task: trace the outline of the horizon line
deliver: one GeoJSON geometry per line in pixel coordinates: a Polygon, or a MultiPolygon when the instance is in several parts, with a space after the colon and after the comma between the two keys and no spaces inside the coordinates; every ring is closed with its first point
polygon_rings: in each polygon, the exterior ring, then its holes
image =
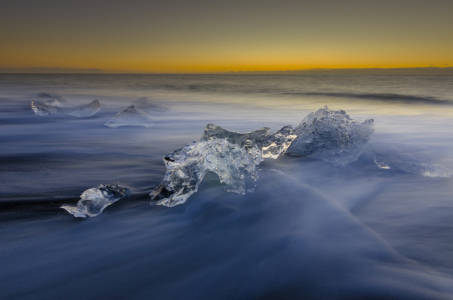
{"type": "Polygon", "coordinates": [[[304,73],[349,72],[367,72],[367,73],[375,71],[380,72],[391,71],[395,72],[420,71],[443,71],[452,72],[453,75],[453,66],[438,67],[430,66],[428,67],[413,67],[381,68],[377,67],[363,68],[312,68],[308,69],[280,70],[255,71],[251,70],[231,71],[211,71],[196,72],[198,71],[190,72],[148,72],[128,70],[106,70],[94,68],[49,68],[45,67],[23,68],[0,68],[0,73],[3,74],[101,74],[105,75],[110,74],[133,74],[140,75],[138,74],[148,75],[195,74],[226,74],[249,73],[304,73]]]}

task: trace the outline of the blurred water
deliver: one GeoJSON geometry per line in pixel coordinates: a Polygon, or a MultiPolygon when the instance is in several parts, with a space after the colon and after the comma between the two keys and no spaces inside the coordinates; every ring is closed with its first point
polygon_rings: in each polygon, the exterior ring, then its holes
{"type": "Polygon", "coordinates": [[[413,161],[441,165],[453,169],[453,104],[453,76],[292,75],[1,75],[0,80],[0,295],[0,299],[91,299],[95,298],[162,299],[302,299],[453,299],[453,206],[451,178],[433,178],[376,168],[371,151],[402,155],[413,161]],[[310,158],[284,156],[276,160],[267,160],[261,165],[262,171],[255,193],[244,196],[224,192],[213,173],[206,177],[199,191],[186,204],[171,208],[149,206],[149,193],[161,180],[165,172],[162,156],[200,138],[207,123],[214,123],[231,130],[246,132],[266,126],[275,131],[286,125],[296,125],[309,113],[325,105],[332,109],[343,109],[358,122],[374,117],[376,130],[360,159],[342,169],[310,158]],[[110,206],[97,218],[78,220],[58,207],[64,203],[76,203],[83,190],[116,181],[131,189],[131,195],[110,206]],[[103,108],[91,118],[77,118],[65,115],[34,116],[30,101],[41,102],[47,100],[36,95],[42,91],[62,95],[76,105],[86,104],[97,98],[103,108]],[[109,128],[103,124],[139,97],[145,97],[156,106],[148,111],[154,121],[153,128],[133,127],[109,128]]]}

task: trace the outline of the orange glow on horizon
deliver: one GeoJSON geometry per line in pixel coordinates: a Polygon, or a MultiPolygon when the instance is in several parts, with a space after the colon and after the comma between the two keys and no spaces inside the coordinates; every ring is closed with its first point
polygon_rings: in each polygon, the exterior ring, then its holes
{"type": "Polygon", "coordinates": [[[311,49],[283,49],[279,51],[261,51],[254,49],[242,49],[238,46],[227,51],[221,47],[209,53],[194,46],[190,53],[178,53],[166,51],[162,48],[157,51],[132,51],[128,49],[116,49],[110,52],[106,51],[103,47],[93,48],[88,51],[81,49],[68,49],[64,47],[58,47],[50,50],[46,48],[20,46],[0,48],[0,69],[13,68],[36,68],[40,67],[49,68],[100,69],[107,73],[205,73],[251,71],[276,71],[322,69],[396,68],[437,67],[446,67],[453,66],[453,59],[447,47],[442,51],[437,50],[434,57],[431,51],[423,51],[423,48],[408,54],[391,52],[386,54],[382,48],[374,51],[357,51],[353,49],[324,51],[315,51],[311,49]]]}
{"type": "Polygon", "coordinates": [[[430,2],[405,0],[397,1],[370,1],[357,6],[357,1],[331,1],[327,4],[320,1],[289,1],[260,3],[259,7],[252,1],[245,3],[211,3],[193,7],[193,3],[185,1],[155,2],[143,1],[134,6],[119,1],[111,4],[107,10],[103,5],[89,2],[92,9],[86,9],[85,1],[76,1],[58,4],[44,0],[39,2],[27,0],[28,6],[12,0],[0,19],[0,69],[11,68],[47,68],[98,69],[113,73],[199,73],[241,71],[276,71],[318,69],[373,68],[453,67],[453,41],[451,37],[453,1],[430,2]]]}

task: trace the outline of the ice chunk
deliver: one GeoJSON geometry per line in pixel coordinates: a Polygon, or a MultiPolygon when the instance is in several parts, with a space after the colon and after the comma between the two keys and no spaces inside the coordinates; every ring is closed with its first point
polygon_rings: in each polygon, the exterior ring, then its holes
{"type": "Polygon", "coordinates": [[[263,150],[266,157],[275,158],[282,154],[296,136],[292,135],[292,126],[286,126],[272,135],[267,135],[270,129],[265,127],[258,130],[246,133],[240,133],[227,130],[215,124],[207,124],[202,137],[199,142],[193,142],[185,147],[165,156],[164,161],[167,171],[162,182],[150,195],[153,200],[157,198],[157,204],[171,207],[185,202],[192,194],[196,192],[200,183],[207,172],[212,171],[218,175],[222,184],[227,191],[242,194],[253,192],[259,175],[258,165],[263,161],[263,150]]]}
{"type": "Polygon", "coordinates": [[[278,131],[264,139],[260,144],[261,144],[263,158],[273,158],[275,159],[286,152],[287,148],[291,145],[292,141],[298,136],[293,134],[292,126],[289,125],[284,127],[278,131]]]}
{"type": "Polygon", "coordinates": [[[218,125],[212,124],[208,124],[205,129],[202,137],[200,141],[207,141],[217,139],[226,139],[229,143],[236,144],[242,147],[246,144],[246,142],[254,144],[258,144],[265,139],[268,135],[270,128],[264,127],[260,129],[251,132],[245,133],[240,133],[232,131],[227,130],[218,125]]]}
{"type": "Polygon", "coordinates": [[[405,172],[416,174],[429,177],[451,177],[453,174],[453,170],[447,168],[440,165],[435,164],[431,165],[424,163],[418,163],[409,161],[405,161],[398,158],[392,156],[388,156],[380,155],[374,152],[374,161],[378,168],[383,169],[392,169],[405,172]]]}
{"type": "Polygon", "coordinates": [[[71,109],[66,112],[69,116],[70,115],[81,118],[90,117],[97,113],[101,108],[100,102],[97,100],[95,100],[90,103],[86,105],[82,105],[71,109]]]}
{"type": "MultiPolygon", "coordinates": [[[[263,159],[261,155],[261,150],[254,146],[249,144],[244,141],[245,146],[242,147],[238,144],[229,142],[226,138],[205,138],[208,140],[203,140],[199,142],[193,142],[181,149],[169,154],[164,157],[164,162],[167,168],[167,171],[161,184],[149,195],[154,199],[158,200],[156,204],[171,207],[185,202],[192,194],[196,192],[203,178],[208,171],[212,171],[218,175],[222,184],[227,191],[242,194],[249,192],[253,192],[259,175],[259,171],[257,167],[263,159]]],[[[241,143],[243,136],[239,135],[234,135],[234,141],[241,143]]]]}
{"type": "Polygon", "coordinates": [[[246,133],[240,133],[227,130],[215,124],[207,124],[202,137],[199,142],[193,142],[185,147],[165,156],[164,161],[168,170],[162,182],[150,195],[154,199],[158,199],[157,204],[171,207],[185,202],[192,194],[196,192],[200,183],[207,172],[212,171],[218,175],[222,184],[227,191],[242,194],[253,192],[259,173],[258,166],[263,159],[261,147],[263,142],[268,138],[269,127],[246,133]]]}
{"type": "Polygon", "coordinates": [[[128,191],[126,188],[121,188],[117,182],[113,184],[105,185],[101,184],[99,187],[86,190],[81,196],[81,200],[78,201],[77,206],[64,205],[60,207],[76,217],[80,217],[85,218],[86,216],[93,217],[100,215],[104,209],[108,206],[121,199],[125,197],[128,191]]]}
{"type": "Polygon", "coordinates": [[[294,134],[298,136],[287,149],[286,153],[298,156],[307,156],[320,159],[332,163],[336,166],[344,166],[356,160],[362,154],[364,145],[368,142],[374,130],[374,120],[370,119],[360,123],[353,120],[343,110],[335,111],[331,111],[326,105],[325,107],[309,114],[294,130],[294,134]]]}
{"type": "MultiPolygon", "coordinates": [[[[52,105],[58,103],[62,100],[55,99],[44,103],[39,103],[31,102],[31,107],[35,114],[42,116],[52,114],[60,114],[71,115],[77,117],[90,117],[97,113],[101,108],[101,106],[98,100],[95,100],[90,103],[89,104],[71,108],[66,108],[56,105],[52,105]]],[[[65,105],[69,103],[68,101],[65,105]]]]}
{"type": "Polygon", "coordinates": [[[288,125],[271,135],[268,134],[270,128],[266,127],[247,133],[240,133],[227,130],[215,124],[208,124],[200,141],[206,141],[218,138],[222,138],[227,139],[230,143],[237,144],[241,146],[252,145],[263,151],[262,156],[265,158],[277,158],[284,153],[291,143],[297,136],[293,134],[292,126],[288,125]]]}
{"type": "Polygon", "coordinates": [[[153,126],[151,117],[141,110],[136,108],[135,106],[130,106],[120,112],[114,117],[108,121],[104,125],[109,127],[114,128],[122,126],[138,126],[151,127],[153,126]]]}
{"type": "Polygon", "coordinates": [[[157,204],[164,205],[169,207],[184,203],[196,191],[205,174],[209,171],[216,173],[227,191],[243,194],[247,191],[253,192],[259,172],[257,166],[266,158],[276,158],[290,149],[298,139],[301,144],[294,148],[292,154],[297,155],[308,155],[326,160],[338,165],[344,165],[355,160],[363,151],[363,146],[369,139],[374,130],[373,120],[367,120],[363,124],[359,124],[349,118],[344,111],[331,111],[326,107],[308,115],[294,131],[289,124],[270,136],[268,127],[246,133],[240,133],[227,130],[215,124],[208,124],[200,141],[192,143],[164,157],[164,163],[168,169],[162,182],[150,195],[153,199],[157,199],[157,204]]]}
{"type": "Polygon", "coordinates": [[[44,104],[40,103],[31,102],[31,107],[34,112],[35,115],[43,116],[51,114],[57,114],[61,113],[60,108],[49,105],[44,104]]]}

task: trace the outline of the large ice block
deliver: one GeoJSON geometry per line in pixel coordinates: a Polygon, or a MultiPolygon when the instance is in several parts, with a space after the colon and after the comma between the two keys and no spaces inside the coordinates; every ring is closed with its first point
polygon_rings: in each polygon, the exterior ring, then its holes
{"type": "Polygon", "coordinates": [[[245,134],[227,130],[215,124],[208,124],[200,141],[191,143],[183,148],[165,156],[164,160],[167,170],[163,181],[150,195],[159,204],[167,206],[173,206],[184,203],[196,191],[206,172],[211,171],[219,175],[220,180],[227,191],[243,194],[247,191],[252,192],[255,186],[258,175],[258,165],[266,158],[277,158],[286,152],[295,155],[304,155],[322,159],[343,166],[357,159],[363,151],[363,146],[369,139],[374,130],[373,120],[368,120],[361,124],[354,121],[343,111],[331,111],[326,107],[308,115],[294,131],[291,125],[286,126],[269,136],[269,128],[265,127],[245,134]]]}
{"type": "Polygon", "coordinates": [[[157,200],[156,204],[162,205],[170,207],[186,202],[191,195],[196,192],[203,178],[208,171],[212,171],[218,175],[222,184],[227,191],[243,194],[247,192],[253,192],[259,173],[257,166],[263,160],[260,149],[250,144],[242,147],[238,144],[232,143],[224,138],[215,138],[204,141],[193,142],[183,148],[169,154],[164,157],[164,162],[167,168],[167,171],[161,184],[150,195],[152,198],[157,200]]]}
{"type": "Polygon", "coordinates": [[[336,166],[344,166],[356,160],[362,154],[364,145],[368,142],[374,131],[374,120],[370,119],[363,122],[359,123],[350,118],[344,110],[332,111],[326,105],[325,107],[309,114],[303,120],[293,131],[297,137],[288,148],[286,153],[297,156],[307,156],[320,159],[332,163],[336,166]]]}

